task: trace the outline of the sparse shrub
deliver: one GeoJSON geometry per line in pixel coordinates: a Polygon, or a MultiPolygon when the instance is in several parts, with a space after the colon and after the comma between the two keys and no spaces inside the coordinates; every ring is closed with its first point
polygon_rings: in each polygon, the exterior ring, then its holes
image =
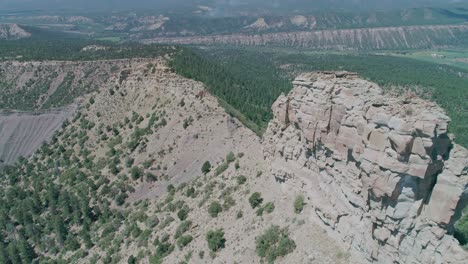
{"type": "Polygon", "coordinates": [[[234,153],[232,152],[230,152],[226,157],[226,161],[227,163],[231,163],[235,161],[236,157],[234,153]]]}
{"type": "Polygon", "coordinates": [[[273,263],[278,257],[282,257],[294,251],[296,245],[294,241],[288,237],[288,233],[286,229],[282,229],[278,226],[272,226],[262,235],[256,239],[256,251],[258,255],[262,258],[266,259],[269,263],[273,263]]]}
{"type": "Polygon", "coordinates": [[[249,201],[249,202],[252,207],[252,208],[256,208],[258,206],[263,202],[263,198],[262,198],[260,193],[256,192],[255,192],[250,196],[249,201]]]}
{"type": "Polygon", "coordinates": [[[183,123],[183,128],[186,129],[192,124],[194,120],[193,121],[193,117],[190,116],[190,117],[184,120],[183,123]]]}
{"type": "Polygon", "coordinates": [[[117,205],[120,206],[124,204],[127,197],[128,196],[124,193],[120,193],[116,198],[116,200],[115,200],[117,205]]]}
{"type": "Polygon", "coordinates": [[[217,229],[219,230],[210,230],[207,234],[206,238],[208,243],[208,246],[211,251],[216,252],[220,250],[225,247],[225,244],[226,240],[224,237],[224,231],[221,229],[217,229]]]}
{"type": "Polygon", "coordinates": [[[224,172],[229,168],[229,164],[227,163],[223,163],[217,167],[215,171],[215,175],[218,176],[222,174],[224,172]]]}
{"type": "Polygon", "coordinates": [[[187,187],[185,194],[188,197],[194,198],[196,195],[195,191],[196,193],[196,191],[194,187],[193,186],[188,188],[187,187]]]}
{"type": "Polygon", "coordinates": [[[167,192],[172,195],[175,194],[176,190],[177,189],[173,186],[175,185],[169,184],[167,187],[167,192]]]}
{"type": "Polygon", "coordinates": [[[190,235],[184,235],[178,238],[180,239],[177,239],[177,245],[181,248],[182,248],[189,244],[193,239],[194,238],[190,235]]]}
{"type": "Polygon", "coordinates": [[[256,211],[256,215],[258,216],[262,216],[264,211],[264,207],[259,207],[256,211]]]}
{"type": "Polygon", "coordinates": [[[159,220],[157,216],[151,216],[153,217],[149,217],[146,221],[146,226],[149,228],[153,228],[158,225],[160,221],[159,220]]]}
{"type": "Polygon", "coordinates": [[[267,202],[269,203],[265,204],[264,208],[265,212],[270,213],[272,213],[274,211],[275,207],[274,203],[272,202],[267,202]]]}
{"type": "Polygon", "coordinates": [[[151,256],[149,260],[150,264],[160,264],[162,263],[162,259],[170,254],[174,250],[174,246],[171,244],[167,242],[165,242],[159,244],[156,250],[156,254],[152,256],[151,256]]]}
{"type": "Polygon", "coordinates": [[[236,218],[239,219],[243,217],[243,211],[241,210],[239,210],[236,215],[236,218]]]}
{"type": "Polygon", "coordinates": [[[237,177],[237,183],[240,185],[244,184],[247,180],[247,177],[243,175],[241,175],[237,177]]]}
{"type": "Polygon", "coordinates": [[[224,201],[223,206],[224,210],[228,210],[233,206],[235,205],[235,201],[233,197],[230,195],[226,195],[224,199],[224,201]]]}
{"type": "Polygon", "coordinates": [[[181,224],[177,227],[176,232],[174,236],[175,239],[179,238],[181,236],[190,229],[191,225],[192,225],[192,221],[188,220],[181,222],[181,224]]]}
{"type": "Polygon", "coordinates": [[[166,227],[175,220],[172,216],[167,216],[169,217],[166,217],[162,223],[161,222],[160,229],[164,229],[166,227]]]}
{"type": "Polygon", "coordinates": [[[201,170],[202,172],[202,173],[206,174],[210,172],[211,170],[211,165],[209,161],[206,161],[202,166],[201,170]]]}
{"type": "Polygon", "coordinates": [[[166,233],[164,233],[161,238],[161,243],[164,243],[168,241],[170,237],[170,235],[166,233]]]}
{"type": "Polygon", "coordinates": [[[130,264],[136,264],[137,262],[137,260],[132,254],[128,259],[127,263],[130,264]]]}
{"type": "Polygon", "coordinates": [[[187,217],[189,212],[189,208],[186,206],[183,207],[183,208],[178,211],[177,215],[181,221],[184,221],[187,217]]]}
{"type": "Polygon", "coordinates": [[[300,195],[296,196],[296,198],[294,202],[294,212],[297,214],[301,213],[303,210],[305,204],[304,201],[304,197],[301,193],[300,195]]]}
{"type": "Polygon", "coordinates": [[[146,175],[146,180],[149,182],[153,182],[157,181],[157,177],[152,173],[151,172],[147,172],[146,175]]]}
{"type": "Polygon", "coordinates": [[[153,161],[154,160],[145,160],[142,165],[143,165],[144,168],[147,169],[152,165],[153,161]]]}
{"type": "Polygon", "coordinates": [[[132,167],[132,169],[130,171],[131,176],[133,180],[137,180],[140,179],[143,174],[143,170],[138,167],[132,167]]]}
{"type": "Polygon", "coordinates": [[[211,203],[208,209],[208,211],[211,217],[217,217],[220,212],[222,211],[222,207],[220,203],[216,201],[215,201],[211,203]]]}

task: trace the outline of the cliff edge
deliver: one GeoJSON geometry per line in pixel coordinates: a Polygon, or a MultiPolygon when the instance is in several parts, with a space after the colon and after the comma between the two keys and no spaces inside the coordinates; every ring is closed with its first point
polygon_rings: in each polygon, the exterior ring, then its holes
{"type": "Polygon", "coordinates": [[[435,104],[411,95],[397,96],[385,94],[378,85],[359,78],[356,74],[347,72],[319,72],[303,74],[294,81],[294,89],[286,96],[282,96],[273,104],[274,119],[270,124],[264,138],[264,154],[277,181],[301,189],[307,194],[308,204],[314,208],[312,215],[328,226],[342,240],[370,262],[389,263],[461,263],[468,258],[467,254],[452,235],[454,222],[459,218],[468,197],[468,151],[455,143],[448,131],[449,119],[441,108],[435,104]]]}

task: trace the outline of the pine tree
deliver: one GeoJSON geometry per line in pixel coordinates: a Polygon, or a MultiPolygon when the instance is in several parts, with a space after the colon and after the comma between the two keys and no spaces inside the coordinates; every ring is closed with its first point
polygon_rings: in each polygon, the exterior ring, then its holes
{"type": "Polygon", "coordinates": [[[20,239],[18,243],[18,249],[20,257],[23,263],[32,263],[35,258],[36,258],[36,254],[34,251],[33,247],[24,239],[20,239]]]}

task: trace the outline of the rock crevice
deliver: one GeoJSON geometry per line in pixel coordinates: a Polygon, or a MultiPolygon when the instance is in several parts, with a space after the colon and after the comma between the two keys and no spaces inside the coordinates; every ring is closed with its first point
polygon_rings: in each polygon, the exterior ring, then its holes
{"type": "Polygon", "coordinates": [[[367,258],[369,262],[390,263],[461,263],[467,259],[467,255],[450,233],[466,199],[468,180],[468,151],[455,143],[448,131],[449,119],[438,105],[408,94],[403,96],[387,94],[376,84],[360,79],[355,73],[341,72],[318,72],[304,74],[295,79],[293,89],[287,96],[283,95],[273,105],[274,120],[270,124],[264,138],[265,144],[264,154],[272,169],[272,173],[279,182],[292,181],[302,182],[302,191],[308,194],[314,213],[352,248],[367,258]]]}

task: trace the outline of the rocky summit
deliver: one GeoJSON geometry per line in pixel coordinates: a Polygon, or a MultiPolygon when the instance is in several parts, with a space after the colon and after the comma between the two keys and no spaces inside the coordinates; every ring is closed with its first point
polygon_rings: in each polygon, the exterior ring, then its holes
{"type": "Polygon", "coordinates": [[[447,132],[450,119],[437,105],[410,94],[397,96],[384,92],[378,85],[359,78],[357,74],[346,72],[320,72],[303,74],[294,80],[294,89],[287,95],[283,95],[273,104],[274,120],[270,123],[264,138],[264,155],[271,168],[271,172],[278,182],[282,182],[286,191],[300,188],[308,197],[307,205],[312,206],[311,216],[324,224],[353,251],[357,252],[370,262],[389,263],[466,263],[468,256],[453,236],[453,224],[459,217],[468,197],[468,150],[454,143],[453,136],[447,132]]]}

